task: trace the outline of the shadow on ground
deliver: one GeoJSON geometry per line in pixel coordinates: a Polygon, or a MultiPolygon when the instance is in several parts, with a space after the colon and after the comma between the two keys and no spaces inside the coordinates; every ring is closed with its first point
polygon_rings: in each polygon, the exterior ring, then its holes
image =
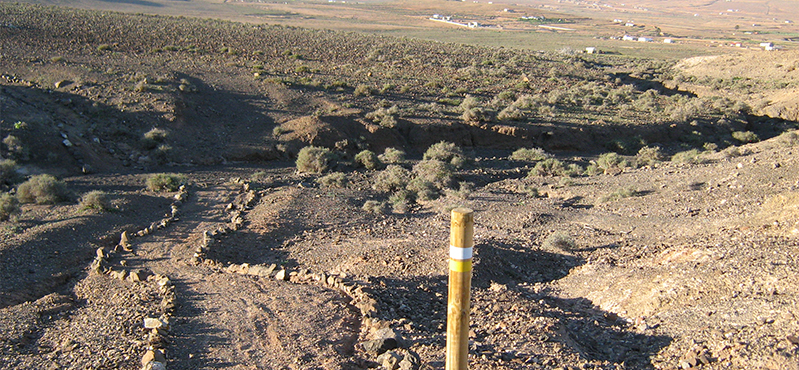
{"type": "MultiPolygon", "coordinates": [[[[523,368],[539,360],[540,347],[557,346],[587,362],[602,362],[639,369],[654,369],[650,359],[673,340],[669,337],[636,332],[627,322],[611,312],[603,311],[586,299],[561,299],[541,285],[565,277],[570,269],[585,263],[581,258],[556,252],[526,249],[521,246],[491,240],[477,245],[472,288],[471,333],[470,338],[474,343],[469,351],[487,361],[496,360],[511,368],[523,368]],[[552,324],[542,327],[537,323],[543,320],[552,324]]],[[[410,323],[404,327],[410,329],[406,334],[425,338],[414,343],[444,346],[447,308],[447,276],[425,276],[406,279],[386,277],[373,278],[369,280],[379,303],[378,318],[391,322],[405,321],[410,323]]]]}

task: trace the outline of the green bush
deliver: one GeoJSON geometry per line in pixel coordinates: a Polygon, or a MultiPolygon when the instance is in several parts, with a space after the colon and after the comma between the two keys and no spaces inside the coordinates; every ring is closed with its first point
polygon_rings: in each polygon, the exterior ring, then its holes
{"type": "Polygon", "coordinates": [[[57,179],[54,176],[47,174],[33,176],[18,186],[17,191],[17,197],[20,202],[25,203],[48,204],[53,204],[67,199],[69,194],[67,190],[66,183],[57,179]]]}
{"type": "Polygon", "coordinates": [[[334,155],[332,151],[326,148],[313,146],[308,146],[301,149],[296,160],[296,166],[299,173],[312,173],[319,174],[325,172],[330,166],[334,160],[334,155]]]}
{"type": "Polygon", "coordinates": [[[515,151],[510,155],[509,159],[519,161],[523,161],[532,162],[544,160],[551,157],[551,155],[547,153],[542,149],[538,148],[520,148],[515,151]]]}
{"type": "Polygon", "coordinates": [[[558,249],[567,251],[572,250],[576,248],[576,244],[573,238],[569,234],[562,232],[554,232],[548,236],[545,240],[542,245],[546,249],[558,249]]]}
{"type": "Polygon", "coordinates": [[[82,196],[79,205],[82,210],[93,210],[106,211],[112,209],[108,195],[104,191],[95,190],[87,193],[82,196]]]}
{"type": "Polygon", "coordinates": [[[378,158],[381,162],[391,164],[395,164],[404,162],[406,153],[404,151],[394,148],[386,148],[383,154],[379,155],[378,158]]]}
{"type": "Polygon", "coordinates": [[[467,157],[463,154],[462,150],[453,143],[442,141],[441,142],[431,145],[426,151],[423,156],[423,160],[435,160],[448,163],[457,168],[462,168],[468,161],[467,157]]]}
{"type": "Polygon", "coordinates": [[[147,178],[146,183],[147,189],[153,191],[175,191],[179,189],[181,185],[185,185],[187,181],[186,177],[182,175],[170,173],[156,173],[147,178]]]}
{"type": "Polygon", "coordinates": [[[17,171],[17,163],[13,160],[9,159],[0,160],[0,185],[9,184],[13,183],[17,176],[16,169],[17,171]]]}
{"type": "Polygon", "coordinates": [[[331,187],[344,188],[346,185],[346,175],[341,172],[334,172],[327,175],[321,177],[316,180],[317,183],[324,186],[331,187]]]}
{"type": "Polygon", "coordinates": [[[731,134],[734,139],[742,143],[752,143],[760,141],[760,138],[754,133],[750,131],[736,131],[731,134]]]}
{"type": "Polygon", "coordinates": [[[357,154],[354,158],[356,162],[360,164],[368,170],[373,170],[378,169],[381,165],[380,161],[377,155],[373,152],[369,150],[363,150],[357,154]]]}
{"type": "Polygon", "coordinates": [[[418,162],[413,168],[413,173],[419,178],[432,184],[439,189],[451,188],[454,180],[454,175],[453,166],[448,163],[443,162],[439,160],[428,159],[418,162]]]}
{"type": "Polygon", "coordinates": [[[389,165],[387,168],[377,174],[374,181],[373,188],[378,191],[389,192],[398,191],[404,189],[411,179],[411,173],[406,169],[398,165],[389,165]]]}
{"type": "Polygon", "coordinates": [[[4,221],[9,220],[11,216],[19,212],[19,202],[16,197],[8,193],[3,193],[0,197],[0,221],[4,221]]]}
{"type": "Polygon", "coordinates": [[[706,159],[702,155],[700,151],[696,149],[692,149],[690,150],[676,153],[672,156],[671,161],[672,163],[681,164],[696,164],[705,163],[706,159]]]}

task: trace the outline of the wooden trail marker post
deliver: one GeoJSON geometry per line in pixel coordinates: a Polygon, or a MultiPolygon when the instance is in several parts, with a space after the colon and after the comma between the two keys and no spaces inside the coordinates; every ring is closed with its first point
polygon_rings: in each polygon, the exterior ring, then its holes
{"type": "Polygon", "coordinates": [[[468,345],[471,279],[472,274],[473,238],[473,210],[464,208],[458,208],[451,211],[451,223],[448,298],[447,317],[446,366],[446,370],[468,370],[468,345]]]}

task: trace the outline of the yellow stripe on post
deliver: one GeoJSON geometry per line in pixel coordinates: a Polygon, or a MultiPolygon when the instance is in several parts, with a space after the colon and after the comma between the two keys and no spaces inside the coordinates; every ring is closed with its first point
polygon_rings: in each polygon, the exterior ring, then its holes
{"type": "Polygon", "coordinates": [[[447,321],[446,370],[468,370],[468,343],[470,300],[470,290],[472,271],[473,241],[473,211],[465,208],[458,208],[451,211],[451,222],[448,299],[447,321]]]}
{"type": "Polygon", "coordinates": [[[455,272],[471,272],[472,270],[472,262],[471,260],[461,261],[450,259],[449,264],[450,271],[455,272]]]}

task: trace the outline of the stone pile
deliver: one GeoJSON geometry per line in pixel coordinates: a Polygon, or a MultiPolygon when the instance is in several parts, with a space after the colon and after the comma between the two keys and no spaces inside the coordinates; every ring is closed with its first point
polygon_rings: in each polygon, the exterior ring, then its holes
{"type": "Polygon", "coordinates": [[[214,243],[218,242],[218,238],[227,234],[232,231],[238,230],[242,228],[244,224],[245,211],[251,209],[258,197],[255,191],[250,189],[249,183],[243,182],[239,177],[230,181],[236,184],[240,185],[237,195],[232,202],[226,205],[225,210],[230,220],[230,226],[225,225],[210,231],[204,230],[199,245],[195,248],[191,263],[197,265],[205,263],[212,265],[217,261],[208,260],[207,257],[209,250],[214,243]]]}
{"type": "Polygon", "coordinates": [[[148,344],[148,349],[143,356],[141,360],[142,366],[142,370],[166,370],[166,358],[163,351],[168,343],[168,337],[170,324],[175,307],[175,290],[171,281],[168,277],[161,275],[154,275],[152,279],[157,285],[162,298],[159,307],[161,314],[158,318],[145,318],[143,324],[144,328],[150,330],[147,340],[148,344]]]}
{"type": "MultiPolygon", "coordinates": [[[[164,351],[169,342],[168,338],[170,322],[176,306],[176,299],[175,288],[169,278],[145,269],[132,269],[116,268],[109,262],[113,254],[134,251],[130,238],[148,235],[156,230],[165,228],[171,223],[177,221],[180,211],[180,207],[188,197],[188,192],[185,186],[181,186],[170,207],[170,213],[160,220],[155,222],[131,235],[126,230],[121,233],[119,242],[111,252],[103,247],[97,249],[95,258],[90,266],[90,273],[106,274],[113,278],[124,280],[134,283],[156,283],[161,299],[158,310],[160,316],[156,318],[146,317],[143,322],[143,327],[149,330],[147,338],[147,350],[141,360],[143,370],[166,370],[166,358],[164,351]]],[[[124,267],[128,264],[124,259],[119,262],[119,267],[124,267]]]]}
{"type": "Polygon", "coordinates": [[[174,200],[170,206],[170,213],[160,220],[152,223],[147,227],[140,230],[135,233],[135,236],[146,236],[156,230],[165,228],[171,223],[179,220],[179,208],[188,197],[189,195],[185,185],[180,185],[178,192],[174,197],[174,200]]]}

